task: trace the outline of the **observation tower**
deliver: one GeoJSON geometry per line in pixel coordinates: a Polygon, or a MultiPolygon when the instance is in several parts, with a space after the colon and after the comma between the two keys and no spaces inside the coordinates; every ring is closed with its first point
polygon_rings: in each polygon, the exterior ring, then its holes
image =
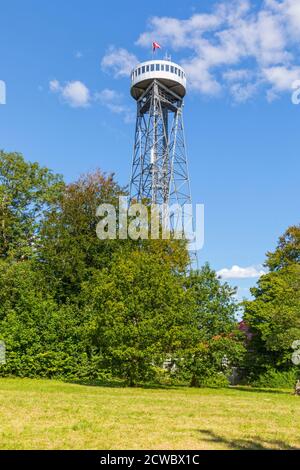
{"type": "Polygon", "coordinates": [[[184,69],[179,65],[167,59],[163,60],[151,60],[138,64],[131,73],[131,94],[137,103],[137,110],[134,147],[130,188],[130,201],[142,202],[146,200],[153,204],[166,204],[170,205],[177,204],[181,206],[185,204],[191,204],[191,196],[183,122],[183,113],[184,97],[186,93],[186,75],[184,69]]]}
{"type": "Polygon", "coordinates": [[[137,103],[137,110],[135,138],[130,187],[130,199],[140,202],[146,199],[155,204],[180,204],[191,203],[191,197],[184,132],[183,117],[183,100],[186,93],[186,75],[182,67],[175,63],[168,60],[152,60],[141,63],[134,68],[131,75],[131,94],[137,103]]]}

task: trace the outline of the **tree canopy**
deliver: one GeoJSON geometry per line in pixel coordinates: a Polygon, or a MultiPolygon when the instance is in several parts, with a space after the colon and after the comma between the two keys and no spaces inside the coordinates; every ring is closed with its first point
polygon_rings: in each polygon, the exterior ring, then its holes
{"type": "Polygon", "coordinates": [[[161,368],[166,360],[180,358],[189,347],[195,343],[198,332],[194,301],[191,290],[184,289],[183,277],[173,274],[168,265],[161,261],[155,254],[133,250],[128,258],[118,254],[106,269],[96,272],[89,282],[84,285],[84,295],[91,322],[91,331],[94,343],[98,345],[109,368],[118,372],[120,376],[125,378],[132,384],[153,378],[156,368],[161,368]]]}
{"type": "Polygon", "coordinates": [[[300,264],[300,225],[296,225],[288,228],[286,231],[279,239],[277,247],[275,251],[267,253],[267,259],[265,264],[269,269],[271,271],[277,271],[292,264],[300,264]]]}
{"type": "Polygon", "coordinates": [[[288,229],[280,239],[274,252],[268,252],[266,264],[271,271],[260,278],[255,288],[251,289],[254,300],[245,302],[245,320],[251,329],[252,337],[249,347],[250,362],[252,371],[257,374],[267,367],[282,369],[289,369],[294,367],[291,358],[293,341],[300,339],[300,226],[293,226],[288,229]]]}
{"type": "Polygon", "coordinates": [[[290,227],[280,239],[275,250],[268,253],[266,262],[269,272],[260,278],[252,293],[255,300],[244,302],[246,334],[238,328],[237,317],[240,307],[236,299],[236,290],[227,283],[220,280],[207,263],[197,272],[190,268],[186,242],[179,240],[100,240],[96,235],[97,207],[102,203],[112,203],[117,209],[119,196],[126,194],[113,175],[97,171],[80,177],[77,181],[66,184],[60,176],[36,163],[26,162],[20,154],[0,152],[0,339],[6,342],[7,364],[0,367],[0,373],[27,376],[58,377],[89,380],[106,377],[117,377],[132,385],[147,381],[170,380],[199,385],[225,385],[234,366],[257,376],[270,368],[274,371],[288,371],[294,367],[291,361],[291,343],[300,337],[300,226],[290,227]]]}
{"type": "Polygon", "coordinates": [[[50,209],[60,193],[64,185],[61,177],[48,169],[40,166],[36,163],[26,162],[20,154],[16,153],[6,153],[0,150],[0,257],[3,259],[9,258],[14,259],[23,259],[34,256],[40,243],[40,232],[42,220],[50,209]]]}

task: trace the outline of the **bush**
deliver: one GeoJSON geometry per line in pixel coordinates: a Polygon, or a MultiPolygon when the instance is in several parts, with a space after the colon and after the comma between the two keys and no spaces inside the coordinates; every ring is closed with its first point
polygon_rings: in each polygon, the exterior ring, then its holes
{"type": "Polygon", "coordinates": [[[256,387],[267,388],[280,388],[287,389],[294,388],[296,382],[299,376],[299,369],[295,368],[289,371],[278,371],[274,369],[270,369],[266,372],[260,375],[258,379],[255,380],[250,384],[256,387]]]}
{"type": "Polygon", "coordinates": [[[229,382],[227,377],[226,377],[224,373],[220,372],[208,376],[199,378],[199,381],[198,386],[202,387],[215,388],[225,388],[229,386],[229,382]]]}
{"type": "Polygon", "coordinates": [[[97,349],[88,345],[86,321],[81,310],[74,304],[59,305],[47,290],[44,279],[35,268],[34,264],[29,261],[14,263],[6,263],[2,261],[0,265],[0,340],[5,341],[6,351],[6,364],[0,366],[0,376],[39,377],[74,379],[97,379],[102,365],[102,359],[97,349]]]}
{"type": "Polygon", "coordinates": [[[228,386],[229,382],[228,378],[231,372],[233,367],[237,367],[242,363],[244,355],[245,349],[238,334],[232,334],[227,336],[221,335],[215,336],[209,340],[199,343],[196,349],[189,354],[181,366],[186,379],[189,377],[192,386],[204,386],[221,387],[228,386]]]}

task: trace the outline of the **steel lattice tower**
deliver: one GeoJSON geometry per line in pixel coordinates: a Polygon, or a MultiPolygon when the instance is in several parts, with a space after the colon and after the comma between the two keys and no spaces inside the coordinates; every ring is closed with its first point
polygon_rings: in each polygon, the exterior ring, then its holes
{"type": "Polygon", "coordinates": [[[138,201],[147,200],[154,204],[172,204],[176,203],[182,206],[187,203],[191,203],[191,195],[185,141],[183,119],[183,100],[186,90],[186,80],[185,73],[179,65],[166,60],[156,60],[139,64],[132,72],[131,94],[137,101],[137,111],[135,139],[130,188],[130,199],[138,201]]]}
{"type": "MultiPolygon", "coordinates": [[[[147,202],[151,204],[164,204],[170,207],[176,204],[182,208],[186,204],[192,204],[183,121],[183,100],[186,93],[186,76],[184,70],[177,64],[168,60],[152,60],[140,64],[132,71],[131,80],[131,94],[137,102],[137,111],[134,148],[130,186],[130,202],[147,202]]],[[[182,218],[179,223],[175,216],[171,214],[167,222],[173,231],[183,230],[183,224],[187,222],[182,218]]],[[[192,226],[192,215],[185,215],[186,219],[189,218],[192,226]]],[[[191,259],[197,259],[196,253],[191,253],[191,259]]]]}

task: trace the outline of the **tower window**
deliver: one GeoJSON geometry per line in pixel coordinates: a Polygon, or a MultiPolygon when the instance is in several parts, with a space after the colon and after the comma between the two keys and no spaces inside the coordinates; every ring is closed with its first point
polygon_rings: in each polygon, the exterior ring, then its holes
{"type": "Polygon", "coordinates": [[[166,65],[166,71],[169,72],[170,68],[170,66],[168,65],[166,65]]]}
{"type": "Polygon", "coordinates": [[[151,64],[151,71],[154,71],[154,64],[151,64]]]}
{"type": "Polygon", "coordinates": [[[148,64],[146,67],[146,72],[149,72],[150,68],[150,66],[148,64]]]}
{"type": "Polygon", "coordinates": [[[161,71],[165,71],[164,70],[165,67],[163,63],[161,66],[161,71]]]}
{"type": "Polygon", "coordinates": [[[145,66],[143,66],[142,69],[142,73],[145,73],[145,66]]]}
{"type": "Polygon", "coordinates": [[[160,64],[156,64],[156,71],[159,71],[160,69],[160,64]]]}
{"type": "Polygon", "coordinates": [[[142,74],[141,73],[141,68],[139,68],[138,71],[138,75],[142,74]]]}

